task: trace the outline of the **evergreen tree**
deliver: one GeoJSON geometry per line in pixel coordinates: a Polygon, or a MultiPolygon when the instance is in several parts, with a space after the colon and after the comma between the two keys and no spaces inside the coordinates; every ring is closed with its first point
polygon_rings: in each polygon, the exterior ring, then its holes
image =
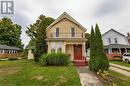
{"type": "Polygon", "coordinates": [[[94,71],[98,71],[99,69],[103,71],[104,70],[108,70],[109,66],[109,62],[104,51],[103,46],[102,36],[99,29],[98,25],[96,23],[95,32],[95,43],[96,41],[95,45],[95,49],[93,50],[95,50],[96,62],[95,68],[94,71]]]}
{"type": "Polygon", "coordinates": [[[95,45],[94,47],[95,43],[95,38],[93,26],[91,28],[90,43],[90,54],[89,67],[91,71],[94,71],[95,57],[95,50],[94,52],[95,48],[95,45]]]}

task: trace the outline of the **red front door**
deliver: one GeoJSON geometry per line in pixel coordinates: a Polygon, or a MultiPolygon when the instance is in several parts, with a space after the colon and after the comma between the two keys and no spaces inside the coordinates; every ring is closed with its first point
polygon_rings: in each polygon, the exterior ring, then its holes
{"type": "Polygon", "coordinates": [[[82,45],[74,45],[74,60],[81,60],[82,58],[82,45]]]}

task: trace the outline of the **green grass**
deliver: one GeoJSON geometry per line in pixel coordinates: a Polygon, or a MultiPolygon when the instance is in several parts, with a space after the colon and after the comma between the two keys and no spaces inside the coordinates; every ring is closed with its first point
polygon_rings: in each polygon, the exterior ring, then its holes
{"type": "Polygon", "coordinates": [[[130,86],[130,77],[128,77],[126,76],[111,70],[109,70],[110,74],[110,76],[111,82],[106,81],[108,82],[104,82],[104,86],[130,86]],[[116,85],[113,85],[114,84],[116,85]]]}
{"type": "Polygon", "coordinates": [[[21,60],[17,60],[15,61],[0,61],[0,86],[81,86],[79,77],[75,67],[70,67],[58,66],[60,67],[54,66],[40,66],[40,65],[33,62],[34,61],[21,60]],[[4,72],[1,72],[2,71],[4,72]]]}
{"type": "Polygon", "coordinates": [[[119,65],[123,66],[130,67],[130,63],[126,63],[122,61],[110,61],[110,63],[118,64],[119,65]]]}

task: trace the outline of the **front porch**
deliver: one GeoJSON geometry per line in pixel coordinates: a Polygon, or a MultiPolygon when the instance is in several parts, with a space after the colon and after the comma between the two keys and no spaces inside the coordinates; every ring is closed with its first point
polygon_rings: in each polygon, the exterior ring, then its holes
{"type": "Polygon", "coordinates": [[[105,53],[106,53],[109,60],[120,60],[122,56],[124,53],[130,53],[130,46],[129,45],[115,44],[110,44],[112,45],[105,46],[104,49],[105,53]],[[116,57],[120,57],[120,58],[116,58],[116,57]]]}
{"type": "Polygon", "coordinates": [[[69,41],[65,42],[51,42],[47,43],[49,44],[48,51],[48,53],[55,52],[62,52],[68,54],[70,56],[70,60],[76,65],[81,65],[79,66],[83,65],[86,65],[87,64],[86,57],[85,43],[83,40],[82,42],[78,41],[72,41],[74,42],[71,41],[67,42],[69,41]]]}

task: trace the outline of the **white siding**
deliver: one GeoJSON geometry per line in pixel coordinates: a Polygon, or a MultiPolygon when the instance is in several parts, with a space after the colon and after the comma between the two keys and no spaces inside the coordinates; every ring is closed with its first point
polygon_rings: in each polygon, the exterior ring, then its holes
{"type": "Polygon", "coordinates": [[[128,41],[127,41],[126,37],[125,37],[120,34],[116,32],[111,30],[112,31],[110,31],[104,35],[102,36],[103,42],[104,45],[115,44],[114,38],[117,38],[118,43],[116,44],[122,44],[129,45],[128,41]],[[108,38],[111,38],[111,43],[109,43],[108,38]]]}

